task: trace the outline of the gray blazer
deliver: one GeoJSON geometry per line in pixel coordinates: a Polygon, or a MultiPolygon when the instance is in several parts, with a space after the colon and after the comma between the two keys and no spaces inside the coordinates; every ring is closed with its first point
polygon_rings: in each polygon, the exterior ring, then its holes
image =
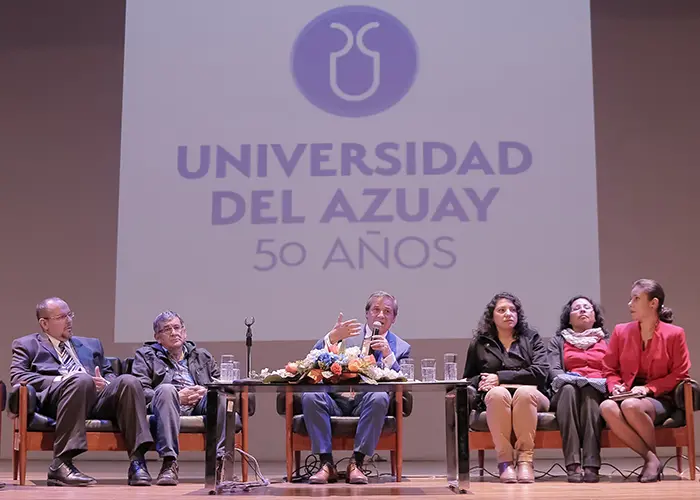
{"type": "MultiPolygon", "coordinates": [[[[61,365],[59,356],[52,344],[44,333],[34,333],[14,340],[12,344],[12,360],[10,370],[10,380],[13,385],[24,382],[35,389],[40,405],[43,401],[47,390],[57,376],[61,375],[59,369],[61,365]]],[[[82,365],[90,375],[94,375],[96,366],[100,368],[101,376],[110,381],[116,378],[110,364],[105,361],[103,347],[99,339],[73,336],[70,341],[74,350],[82,365]]]]}

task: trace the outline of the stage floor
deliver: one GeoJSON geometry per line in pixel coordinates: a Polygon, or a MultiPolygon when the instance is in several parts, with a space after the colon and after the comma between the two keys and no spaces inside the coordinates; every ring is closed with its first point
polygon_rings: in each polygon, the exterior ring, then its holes
{"type": "MultiPolygon", "coordinates": [[[[99,485],[87,488],[49,488],[45,486],[47,461],[34,460],[29,462],[28,485],[21,488],[12,481],[10,461],[0,461],[0,480],[7,484],[0,492],[0,497],[14,500],[79,499],[119,500],[143,498],[158,499],[198,496],[209,496],[202,482],[203,463],[199,462],[181,462],[181,484],[176,487],[128,487],[125,480],[128,463],[124,461],[76,461],[80,469],[98,479],[99,485]]],[[[560,468],[555,467],[551,472],[556,477],[545,477],[530,485],[503,485],[487,475],[482,481],[474,472],[469,494],[463,498],[537,500],[559,499],[574,500],[639,499],[644,497],[686,499],[700,499],[700,481],[689,481],[687,469],[681,479],[673,468],[675,461],[668,462],[664,481],[653,484],[638,484],[634,477],[625,480],[611,468],[604,466],[601,470],[604,479],[598,484],[568,484],[560,468]]],[[[347,485],[343,483],[325,486],[283,483],[284,463],[262,463],[262,471],[273,484],[249,492],[223,496],[243,496],[250,499],[284,498],[289,499],[327,498],[332,497],[409,498],[430,498],[456,496],[445,485],[445,477],[439,477],[445,466],[440,462],[405,462],[404,482],[396,483],[386,476],[371,479],[370,484],[365,486],[347,485]]],[[[614,464],[627,474],[639,464],[636,460],[616,459],[614,464]]],[[[538,460],[535,467],[540,471],[547,471],[554,462],[547,460],[538,460]]],[[[149,461],[149,469],[154,477],[158,473],[159,463],[149,461]]],[[[388,473],[388,464],[380,463],[377,470],[383,474],[388,473]]]]}

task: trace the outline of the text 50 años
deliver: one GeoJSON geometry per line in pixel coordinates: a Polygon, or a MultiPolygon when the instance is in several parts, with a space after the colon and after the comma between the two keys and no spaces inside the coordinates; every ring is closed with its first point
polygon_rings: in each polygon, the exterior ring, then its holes
{"type": "Polygon", "coordinates": [[[323,270],[331,268],[344,268],[352,270],[371,268],[375,269],[379,266],[389,269],[393,268],[418,269],[428,266],[439,269],[450,269],[457,263],[454,238],[447,236],[441,236],[431,239],[425,239],[418,236],[406,236],[399,239],[391,239],[387,236],[382,236],[380,231],[367,231],[366,235],[355,238],[349,237],[337,237],[328,249],[315,245],[309,252],[306,245],[298,241],[282,241],[271,238],[257,240],[254,268],[259,271],[269,271],[279,267],[297,267],[305,264],[312,254],[323,270]]]}

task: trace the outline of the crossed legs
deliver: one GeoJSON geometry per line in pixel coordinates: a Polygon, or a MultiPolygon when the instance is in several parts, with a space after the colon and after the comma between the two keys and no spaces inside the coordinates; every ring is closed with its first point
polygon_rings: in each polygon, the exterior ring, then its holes
{"type": "Polygon", "coordinates": [[[643,398],[637,399],[631,398],[624,400],[619,404],[611,400],[603,401],[600,406],[601,414],[614,434],[618,437],[629,447],[643,458],[645,463],[640,478],[643,482],[651,481],[658,477],[661,465],[656,453],[656,447],[654,423],[656,416],[656,411],[653,403],[650,398],[643,398]]]}

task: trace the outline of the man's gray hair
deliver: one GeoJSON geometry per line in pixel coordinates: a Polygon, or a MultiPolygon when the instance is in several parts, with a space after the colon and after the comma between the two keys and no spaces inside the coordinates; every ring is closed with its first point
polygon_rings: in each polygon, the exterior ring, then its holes
{"type": "Polygon", "coordinates": [[[51,297],[41,300],[36,306],[36,314],[37,320],[48,318],[47,317],[48,310],[53,302],[58,304],[65,303],[62,298],[56,297],[51,297]]]}
{"type": "Polygon", "coordinates": [[[162,312],[154,319],[153,323],[153,327],[154,333],[159,333],[161,329],[161,325],[175,318],[179,319],[182,326],[184,326],[184,322],[180,316],[175,311],[167,310],[162,312]]]}
{"type": "Polygon", "coordinates": [[[398,316],[398,302],[396,298],[392,295],[387,292],[383,291],[376,291],[369,296],[367,300],[365,308],[365,312],[368,312],[372,306],[372,304],[375,299],[386,298],[391,300],[393,304],[393,310],[394,316],[398,316]]]}

